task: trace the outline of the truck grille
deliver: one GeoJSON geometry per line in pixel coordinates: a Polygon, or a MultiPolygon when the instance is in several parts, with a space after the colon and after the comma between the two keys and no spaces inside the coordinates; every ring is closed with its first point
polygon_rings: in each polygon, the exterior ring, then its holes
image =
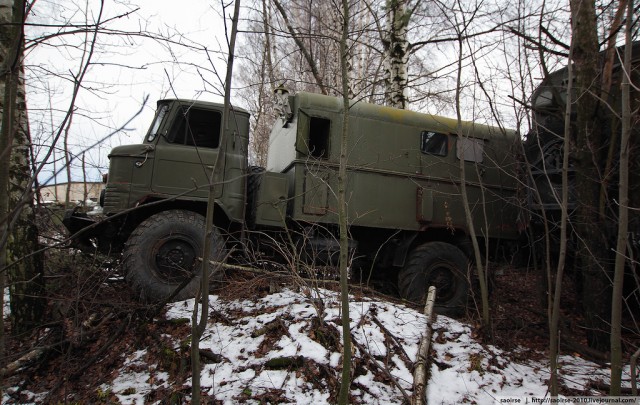
{"type": "Polygon", "coordinates": [[[118,212],[125,208],[128,202],[128,198],[130,185],[128,184],[108,184],[105,188],[104,212],[107,214],[114,213],[118,212]]]}

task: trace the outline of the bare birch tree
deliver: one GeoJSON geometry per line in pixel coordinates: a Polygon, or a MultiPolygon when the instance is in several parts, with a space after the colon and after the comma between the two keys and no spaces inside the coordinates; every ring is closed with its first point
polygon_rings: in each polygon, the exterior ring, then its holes
{"type": "Polygon", "coordinates": [[[1,44],[5,58],[2,62],[2,91],[3,95],[2,114],[2,142],[0,148],[2,155],[2,173],[0,179],[3,190],[0,194],[1,203],[0,220],[2,232],[0,236],[0,248],[3,252],[0,267],[3,276],[8,274],[11,293],[12,324],[16,333],[24,333],[38,324],[44,311],[42,267],[41,256],[31,254],[38,251],[38,234],[35,224],[35,214],[33,203],[29,126],[28,122],[23,71],[24,22],[26,13],[26,5],[24,1],[14,1],[13,4],[2,4],[0,9],[6,35],[1,36],[6,41],[1,44]]]}
{"type": "Polygon", "coordinates": [[[386,29],[383,36],[384,56],[384,65],[385,97],[387,105],[397,108],[405,109],[408,104],[408,64],[409,54],[408,27],[412,11],[408,6],[408,0],[386,0],[386,29]]]}

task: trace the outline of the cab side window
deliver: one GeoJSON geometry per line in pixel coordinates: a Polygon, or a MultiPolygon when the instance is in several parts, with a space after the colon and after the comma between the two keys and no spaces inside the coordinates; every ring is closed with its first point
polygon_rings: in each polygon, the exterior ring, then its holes
{"type": "Polygon", "coordinates": [[[448,152],[448,135],[441,133],[430,131],[423,131],[421,134],[421,149],[422,153],[440,156],[446,156],[448,152]]]}
{"type": "Polygon", "coordinates": [[[222,116],[220,112],[193,108],[189,108],[186,113],[177,118],[169,137],[169,141],[176,144],[208,148],[216,148],[219,146],[222,116]]]}

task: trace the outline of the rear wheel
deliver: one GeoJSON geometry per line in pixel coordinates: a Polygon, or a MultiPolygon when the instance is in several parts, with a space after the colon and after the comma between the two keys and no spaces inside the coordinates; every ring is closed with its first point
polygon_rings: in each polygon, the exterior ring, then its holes
{"type": "MultiPolygon", "coordinates": [[[[157,302],[165,300],[173,295],[172,300],[178,301],[194,297],[200,285],[202,266],[201,259],[204,247],[205,218],[201,215],[187,210],[170,210],[153,215],[141,223],[130,236],[125,246],[123,257],[123,265],[127,281],[137,293],[140,299],[146,302],[157,302]]],[[[219,233],[214,229],[212,250],[209,260],[222,260],[224,256],[222,239],[219,233]]]]}
{"type": "Polygon", "coordinates": [[[466,306],[469,288],[467,273],[469,266],[468,260],[464,253],[457,247],[448,243],[440,242],[430,242],[419,246],[412,251],[398,277],[398,284],[401,295],[406,299],[420,304],[424,304],[429,286],[436,286],[436,292],[435,311],[440,314],[450,316],[457,316],[463,314],[466,306]]]}

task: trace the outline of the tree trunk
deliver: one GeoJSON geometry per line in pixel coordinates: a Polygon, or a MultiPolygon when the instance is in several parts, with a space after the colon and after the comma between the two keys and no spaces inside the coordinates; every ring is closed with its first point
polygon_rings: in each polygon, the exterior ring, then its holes
{"type": "MultiPolygon", "coordinates": [[[[550,367],[550,395],[557,398],[559,388],[558,385],[558,357],[560,342],[559,328],[560,312],[560,305],[563,279],[566,261],[568,240],[568,215],[569,193],[569,158],[571,142],[570,135],[571,125],[572,103],[569,97],[565,106],[564,127],[563,160],[562,165],[561,215],[560,232],[560,245],[556,272],[554,289],[549,291],[549,306],[551,309],[550,314],[549,329],[550,343],[549,347],[550,367]]],[[[569,62],[567,72],[567,94],[572,94],[573,88],[573,66],[569,62]]],[[[569,52],[569,60],[573,56],[573,40],[569,52]]],[[[549,286],[553,285],[550,277],[549,286]]]]}
{"type": "Polygon", "coordinates": [[[88,199],[88,197],[87,174],[86,165],[85,153],[83,151],[82,155],[81,160],[83,176],[83,199],[82,203],[85,207],[88,199]]]}
{"type": "MultiPolygon", "coordinates": [[[[43,295],[44,285],[43,265],[41,254],[37,253],[40,249],[33,197],[31,197],[14,219],[14,223],[11,238],[7,241],[8,262],[11,266],[8,272],[10,286],[11,308],[11,319],[14,333],[18,334],[26,332],[39,325],[46,305],[43,295]]],[[[34,194],[30,188],[31,173],[30,156],[30,138],[25,97],[25,89],[22,75],[20,75],[16,103],[16,123],[11,161],[9,193],[11,211],[24,201],[23,196],[34,194]]]]}
{"type": "MultiPolygon", "coordinates": [[[[490,310],[488,286],[488,279],[482,257],[482,253],[476,233],[467,190],[466,177],[466,162],[463,155],[459,157],[460,180],[460,192],[463,204],[468,232],[473,248],[475,263],[478,275],[481,298],[481,313],[482,325],[485,331],[491,331],[490,325],[491,321],[490,310]]],[[[462,125],[462,109],[461,104],[463,64],[463,37],[466,33],[456,28],[458,51],[455,97],[455,105],[457,124],[457,143],[469,135],[464,133],[462,125]]],[[[463,28],[468,26],[468,22],[464,20],[464,13],[461,13],[463,20],[460,25],[456,20],[456,26],[463,28]]],[[[471,285],[471,277],[468,277],[469,282],[471,285]]]]}
{"type": "Polygon", "coordinates": [[[65,131],[63,141],[63,151],[65,158],[65,170],[67,179],[65,189],[65,208],[69,208],[71,203],[70,199],[72,178],[71,167],[72,158],[68,143],[69,139],[69,134],[73,119],[73,111],[72,109],[65,131]]]}
{"type": "Polygon", "coordinates": [[[318,64],[309,51],[291,23],[289,18],[285,9],[278,0],[273,0],[274,4],[280,13],[286,25],[289,32],[308,65],[318,88],[322,94],[329,94],[327,87],[321,74],[320,75],[318,64]]]}
{"type": "Polygon", "coordinates": [[[264,37],[265,41],[264,57],[264,61],[266,65],[266,68],[269,81],[269,87],[272,92],[278,85],[276,82],[274,74],[274,69],[272,59],[272,53],[271,49],[272,45],[271,34],[271,16],[270,11],[267,6],[267,0],[262,0],[263,22],[264,37]]]}
{"type": "Polygon", "coordinates": [[[611,267],[608,259],[610,229],[600,210],[601,189],[599,164],[606,161],[606,148],[602,129],[602,108],[598,101],[600,90],[598,86],[599,81],[593,79],[598,77],[598,45],[595,8],[593,0],[571,0],[570,5],[573,24],[573,38],[574,44],[573,57],[575,77],[575,98],[581,100],[576,105],[574,166],[576,174],[576,200],[578,204],[575,225],[577,232],[577,269],[582,272],[582,299],[589,345],[600,350],[605,351],[609,349],[610,284],[607,273],[611,267]]]}
{"type": "Polygon", "coordinates": [[[414,372],[413,393],[411,401],[411,405],[421,405],[426,404],[427,373],[429,350],[431,342],[433,330],[433,314],[434,304],[436,297],[436,290],[435,286],[430,286],[428,292],[424,310],[424,314],[426,318],[426,327],[425,332],[421,339],[416,361],[414,364],[414,372]]]}
{"type": "MultiPolygon", "coordinates": [[[[619,164],[619,209],[617,243],[612,298],[611,329],[611,381],[610,396],[619,396],[621,389],[622,355],[621,337],[623,285],[626,262],[626,250],[628,241],[629,199],[629,146],[631,126],[630,78],[627,73],[623,73],[622,82],[622,97],[621,110],[622,124],[619,164]]],[[[627,18],[625,34],[624,72],[631,72],[631,54],[632,46],[631,33],[633,17],[633,0],[628,0],[627,18]]]]}
{"type": "MultiPolygon", "coordinates": [[[[192,375],[192,404],[200,404],[201,399],[200,386],[200,354],[199,341],[206,328],[208,322],[210,269],[212,265],[209,260],[203,260],[201,282],[199,294],[194,301],[194,308],[192,318],[191,363],[192,375]],[[200,318],[198,322],[198,298],[202,299],[200,305],[201,309],[200,318]]],[[[229,38],[229,46],[224,93],[223,128],[220,145],[224,145],[228,140],[230,113],[230,100],[235,47],[238,25],[240,5],[240,0],[235,0],[231,31],[229,38]]],[[[224,153],[219,153],[213,166],[212,175],[209,181],[209,190],[205,226],[205,239],[203,253],[203,258],[211,257],[214,228],[215,189],[217,177],[216,173],[224,169],[224,153]]]]}
{"type": "Polygon", "coordinates": [[[343,355],[341,383],[339,397],[339,404],[345,405],[349,403],[351,363],[351,341],[349,311],[348,280],[348,262],[349,258],[348,251],[347,204],[346,197],[348,148],[347,144],[349,127],[349,86],[347,61],[350,57],[347,45],[349,30],[349,5],[348,0],[342,0],[342,7],[343,18],[342,27],[342,34],[340,42],[343,112],[338,178],[338,193],[339,237],[340,251],[339,256],[341,296],[341,302],[343,342],[343,355]]]}
{"type": "Polygon", "coordinates": [[[25,207],[18,207],[24,200],[24,196],[33,194],[29,185],[31,180],[30,159],[30,139],[26,107],[24,81],[22,75],[23,28],[25,4],[23,0],[15,0],[12,9],[6,6],[1,8],[3,22],[11,21],[12,25],[4,25],[2,52],[7,57],[2,62],[3,73],[1,86],[3,95],[1,145],[2,154],[10,158],[0,159],[3,163],[0,176],[0,186],[5,191],[1,193],[0,214],[3,230],[1,239],[7,243],[0,247],[3,251],[0,266],[2,274],[8,274],[11,296],[11,318],[15,333],[23,333],[38,325],[44,310],[44,302],[42,297],[43,281],[41,256],[32,253],[39,251],[33,198],[28,198],[25,207]],[[19,213],[11,215],[11,211],[19,213]]]}
{"type": "Polygon", "coordinates": [[[5,23],[12,21],[13,16],[12,9],[8,4],[0,3],[0,23],[1,37],[5,42],[0,43],[1,50],[0,55],[5,59],[1,61],[2,75],[0,79],[0,89],[2,96],[2,119],[0,133],[0,257],[0,362],[5,358],[5,354],[4,295],[6,284],[7,251],[5,242],[9,228],[9,198],[7,192],[9,181],[9,166],[12,143],[12,132],[11,128],[12,120],[7,118],[12,115],[15,90],[10,86],[13,82],[12,72],[10,68],[12,64],[11,58],[16,59],[12,52],[15,47],[11,41],[13,33],[10,26],[5,23]]]}
{"type": "Polygon", "coordinates": [[[383,42],[385,50],[385,96],[387,105],[397,108],[405,109],[408,104],[408,71],[409,43],[407,37],[408,30],[407,29],[411,14],[407,9],[407,0],[386,0],[387,16],[387,22],[386,37],[383,42]]]}

